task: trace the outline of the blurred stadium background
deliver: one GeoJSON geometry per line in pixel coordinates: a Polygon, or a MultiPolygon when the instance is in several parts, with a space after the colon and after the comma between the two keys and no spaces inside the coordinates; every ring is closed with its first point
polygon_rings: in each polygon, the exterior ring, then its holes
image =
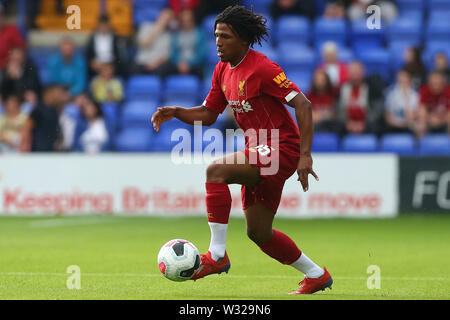
{"type": "MultiPolygon", "coordinates": [[[[255,48],[279,64],[312,102],[315,131],[313,146],[314,166],[321,182],[310,181],[310,190],[304,194],[294,176],[287,181],[277,216],[289,218],[392,218],[388,219],[276,220],[276,224],[288,233],[321,264],[326,262],[335,277],[337,289],[321,298],[353,299],[448,298],[448,237],[450,197],[450,0],[319,0],[315,1],[277,0],[54,0],[24,1],[0,0],[0,262],[0,298],[78,298],[220,299],[225,298],[286,299],[285,291],[299,275],[270,262],[245,237],[244,219],[231,219],[229,243],[235,269],[227,282],[215,278],[190,287],[171,283],[161,278],[155,262],[159,247],[169,239],[183,237],[197,244],[202,252],[210,238],[205,222],[204,187],[205,162],[175,164],[170,152],[179,141],[170,141],[174,129],[183,128],[193,136],[192,150],[205,150],[211,142],[197,129],[175,120],[165,123],[157,134],[148,120],[159,105],[197,106],[202,103],[210,88],[213,69],[218,60],[213,33],[214,18],[228,5],[239,3],[267,16],[271,39],[255,48]],[[76,293],[65,288],[66,266],[77,263],[88,275],[87,290],[76,293]],[[383,292],[366,291],[366,267],[380,264],[383,276],[383,292]],[[369,29],[377,24],[377,9],[381,13],[380,28],[369,29]],[[165,218],[193,215],[198,218],[165,218]],[[122,218],[131,215],[144,217],[122,218]]],[[[212,127],[220,132],[236,127],[230,113],[224,112],[212,127]]],[[[239,188],[231,186],[233,200],[232,217],[242,217],[239,188]]],[[[233,140],[235,150],[243,147],[243,137],[214,136],[225,146],[233,140]]]]}

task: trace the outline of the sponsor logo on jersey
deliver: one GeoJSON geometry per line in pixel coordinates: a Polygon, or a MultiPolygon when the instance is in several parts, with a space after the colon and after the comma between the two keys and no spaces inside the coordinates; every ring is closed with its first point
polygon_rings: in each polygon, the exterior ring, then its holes
{"type": "Polygon", "coordinates": [[[292,82],[288,79],[287,78],[285,73],[283,72],[282,72],[279,74],[274,78],[273,79],[274,82],[279,85],[280,88],[285,87],[285,88],[289,88],[291,86],[292,82]]]}
{"type": "Polygon", "coordinates": [[[240,113],[246,112],[246,113],[250,111],[254,111],[252,107],[248,101],[244,100],[241,101],[237,100],[230,100],[232,101],[228,101],[228,104],[235,112],[240,113]]]}

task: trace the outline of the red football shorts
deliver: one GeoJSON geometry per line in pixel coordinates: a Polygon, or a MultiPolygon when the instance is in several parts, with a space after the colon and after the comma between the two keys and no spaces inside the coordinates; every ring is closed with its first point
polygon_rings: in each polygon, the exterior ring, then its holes
{"type": "Polygon", "coordinates": [[[295,155],[291,148],[281,146],[277,157],[275,150],[270,147],[264,146],[254,148],[250,147],[239,151],[243,152],[252,165],[258,167],[261,175],[261,181],[255,186],[251,187],[243,185],[241,189],[242,206],[244,211],[256,202],[260,203],[276,214],[280,201],[285,181],[296,171],[299,159],[299,155],[295,155]],[[275,162],[278,158],[278,167],[275,162]]]}

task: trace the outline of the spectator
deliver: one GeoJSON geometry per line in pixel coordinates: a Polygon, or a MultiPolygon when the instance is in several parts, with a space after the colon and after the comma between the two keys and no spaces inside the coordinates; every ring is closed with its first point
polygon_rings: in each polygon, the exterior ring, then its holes
{"type": "Polygon", "coordinates": [[[314,19],[316,14],[316,6],[314,1],[296,0],[274,0],[270,5],[270,15],[274,21],[278,20],[280,16],[285,15],[302,15],[310,19],[314,19]]]}
{"type": "Polygon", "coordinates": [[[415,89],[417,89],[423,84],[425,80],[426,72],[424,65],[421,58],[421,51],[419,48],[411,47],[405,51],[404,58],[405,63],[403,68],[411,74],[412,78],[412,84],[415,89]]]}
{"type": "Polygon", "coordinates": [[[397,74],[397,80],[395,85],[388,92],[386,96],[385,107],[385,114],[386,128],[388,132],[399,133],[405,132],[410,133],[414,132],[415,125],[417,121],[419,97],[417,92],[413,88],[411,83],[412,79],[410,74],[405,70],[400,70],[397,74]]]}
{"type": "Polygon", "coordinates": [[[312,82],[311,89],[307,96],[307,98],[312,102],[312,113],[315,131],[338,132],[338,125],[336,119],[336,112],[335,108],[337,100],[337,96],[335,91],[327,74],[324,70],[319,69],[315,71],[312,82]]]}
{"type": "Polygon", "coordinates": [[[203,30],[195,25],[194,16],[192,10],[184,10],[179,16],[181,29],[173,35],[171,43],[171,52],[169,61],[168,61],[161,66],[160,75],[164,77],[170,74],[194,74],[202,78],[203,75],[203,63],[206,56],[206,45],[203,30]]]}
{"type": "Polygon", "coordinates": [[[101,15],[99,19],[99,23],[95,31],[91,36],[88,42],[86,50],[86,59],[88,63],[88,76],[91,77],[98,74],[103,63],[113,63],[117,74],[121,76],[127,76],[127,68],[126,55],[122,53],[122,46],[120,38],[115,34],[111,26],[107,15],[101,15]]]}
{"type": "Polygon", "coordinates": [[[102,110],[100,104],[92,99],[86,98],[81,106],[81,110],[83,118],[87,121],[87,127],[82,133],[79,140],[80,146],[82,151],[88,153],[97,153],[101,152],[103,147],[107,144],[108,140],[108,132],[104,121],[103,116],[102,110]]]}
{"type": "Polygon", "coordinates": [[[73,97],[83,92],[86,86],[86,63],[84,57],[75,53],[75,46],[73,40],[69,37],[64,37],[60,43],[60,53],[57,54],[49,58],[48,67],[49,65],[49,83],[58,84],[68,86],[72,97],[73,97]]]}
{"type": "Polygon", "coordinates": [[[13,48],[10,52],[8,62],[2,73],[1,92],[3,96],[13,93],[20,93],[24,92],[24,97],[25,101],[34,107],[37,103],[40,95],[41,86],[37,70],[34,64],[30,59],[26,59],[23,49],[17,48],[13,48]]]}
{"type": "Polygon", "coordinates": [[[94,78],[91,83],[90,88],[92,94],[97,102],[101,103],[108,102],[120,102],[123,98],[123,87],[121,81],[115,77],[114,72],[114,65],[111,63],[105,63],[100,66],[99,75],[94,78]]]}
{"type": "Polygon", "coordinates": [[[166,29],[168,25],[173,18],[172,10],[166,9],[160,13],[158,20],[154,23],[144,23],[139,28],[137,38],[137,52],[135,60],[135,67],[134,69],[135,73],[155,73],[159,74],[159,69],[161,65],[167,61],[170,54],[170,34],[166,29]]]}
{"type": "Polygon", "coordinates": [[[380,105],[379,101],[381,97],[376,91],[377,91],[364,77],[365,71],[363,65],[359,62],[356,61],[349,64],[348,69],[349,80],[340,88],[339,113],[339,117],[343,124],[347,133],[357,134],[377,131],[380,112],[380,105]]]}
{"type": "Polygon", "coordinates": [[[0,71],[4,69],[8,61],[9,53],[13,48],[18,48],[25,49],[25,42],[20,32],[16,26],[11,24],[5,24],[4,17],[4,8],[0,2],[0,71]]]}
{"type": "Polygon", "coordinates": [[[63,139],[59,122],[59,119],[61,112],[65,105],[69,100],[69,92],[64,86],[57,84],[50,84],[44,89],[43,94],[42,103],[33,109],[28,120],[25,125],[21,148],[21,151],[44,152],[61,151],[63,139]]]}
{"type": "Polygon", "coordinates": [[[429,74],[427,84],[420,89],[419,112],[419,124],[416,131],[417,135],[421,136],[428,132],[431,133],[442,133],[446,132],[450,133],[450,86],[446,83],[444,75],[438,71],[434,71],[429,74]]]}
{"type": "Polygon", "coordinates": [[[448,85],[450,82],[450,69],[448,61],[448,59],[445,53],[442,52],[438,52],[434,57],[434,64],[435,70],[441,72],[446,77],[446,81],[448,85]]]}
{"type": "Polygon", "coordinates": [[[191,11],[195,10],[198,6],[200,2],[200,0],[168,0],[169,6],[172,11],[175,15],[176,16],[180,15],[183,11],[187,10],[191,11]]]}
{"type": "Polygon", "coordinates": [[[5,113],[2,115],[0,115],[0,153],[5,152],[16,152],[20,150],[21,141],[23,128],[27,120],[27,115],[21,112],[21,99],[20,94],[16,93],[5,96],[5,106],[4,104],[5,113]]]}
{"type": "Polygon", "coordinates": [[[330,18],[341,19],[345,18],[345,5],[344,1],[328,1],[325,7],[324,14],[322,15],[326,18],[330,18]]]}
{"type": "Polygon", "coordinates": [[[323,62],[319,65],[319,69],[323,69],[329,77],[334,88],[339,89],[348,79],[348,75],[347,64],[338,60],[338,50],[337,45],[333,42],[329,41],[324,43],[322,47],[322,52],[323,62]]]}

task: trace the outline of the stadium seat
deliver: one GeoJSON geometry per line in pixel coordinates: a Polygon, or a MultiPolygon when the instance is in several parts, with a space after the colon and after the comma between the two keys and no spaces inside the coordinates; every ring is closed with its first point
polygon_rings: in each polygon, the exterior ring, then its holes
{"type": "Polygon", "coordinates": [[[422,59],[427,69],[429,70],[433,69],[434,57],[437,53],[441,52],[446,54],[448,59],[450,60],[450,39],[447,41],[428,41],[426,44],[425,49],[422,54],[422,59]]]}
{"type": "Polygon", "coordinates": [[[419,145],[419,153],[422,155],[450,155],[450,139],[449,135],[445,134],[428,134],[421,139],[419,145]]]}
{"type": "Polygon", "coordinates": [[[122,130],[116,137],[115,140],[115,150],[122,152],[146,152],[150,150],[152,142],[152,136],[150,128],[130,128],[122,130]]]}
{"type": "Polygon", "coordinates": [[[435,20],[439,20],[448,19],[448,18],[450,15],[450,9],[444,10],[440,9],[436,9],[438,10],[431,10],[429,13],[428,21],[435,20]]]}
{"type": "Polygon", "coordinates": [[[396,153],[400,155],[410,155],[414,154],[415,150],[415,141],[413,135],[406,133],[404,134],[386,134],[381,137],[380,144],[380,151],[385,152],[396,153]]]}
{"type": "Polygon", "coordinates": [[[347,152],[377,152],[377,139],[375,135],[370,134],[352,135],[352,134],[344,137],[342,141],[342,151],[347,152]]]}
{"type": "Polygon", "coordinates": [[[274,1],[272,0],[244,0],[243,4],[244,2],[245,7],[249,9],[253,6],[253,11],[256,13],[262,14],[268,17],[270,9],[270,4],[274,1]]]}
{"type": "Polygon", "coordinates": [[[312,72],[307,71],[301,72],[297,72],[293,71],[295,72],[287,72],[287,76],[289,80],[296,84],[302,92],[307,93],[308,93],[310,89],[312,76],[312,72]]]}
{"type": "Polygon", "coordinates": [[[141,24],[151,22],[155,22],[157,19],[160,13],[160,9],[152,7],[144,7],[142,8],[135,8],[133,11],[133,21],[136,26],[140,26],[141,24]]]}
{"type": "Polygon", "coordinates": [[[426,40],[429,41],[449,41],[450,37],[450,20],[448,17],[447,19],[443,19],[429,20],[427,25],[426,28],[426,40]]]}
{"type": "Polygon", "coordinates": [[[270,45],[266,45],[262,47],[259,46],[254,48],[257,51],[267,56],[267,58],[275,62],[276,62],[279,60],[277,51],[272,47],[270,45]]]}
{"type": "Polygon", "coordinates": [[[285,43],[301,43],[308,44],[310,39],[311,32],[311,28],[310,23],[308,19],[302,16],[298,15],[284,15],[279,18],[276,27],[276,39],[278,44],[285,43]]]}
{"type": "Polygon", "coordinates": [[[360,49],[378,47],[382,47],[384,40],[384,32],[385,32],[383,24],[382,24],[380,29],[369,29],[367,26],[366,19],[361,20],[353,21],[351,25],[351,41],[353,49],[356,53],[360,49]]]}
{"type": "Polygon", "coordinates": [[[205,16],[202,22],[202,28],[204,33],[205,33],[207,41],[208,40],[213,40],[215,43],[214,26],[217,15],[215,14],[205,16]]]}
{"type": "Polygon", "coordinates": [[[338,51],[338,59],[342,62],[350,63],[353,59],[354,61],[354,54],[352,50],[346,47],[340,47],[338,51]]]}
{"type": "Polygon", "coordinates": [[[146,101],[138,101],[127,101],[123,106],[121,121],[121,128],[141,127],[143,128],[151,126],[150,121],[152,115],[156,110],[157,106],[146,101]]]}
{"type": "Polygon", "coordinates": [[[119,110],[120,108],[119,103],[111,103],[107,102],[109,103],[103,103],[101,106],[103,112],[103,116],[107,125],[115,130],[117,127],[119,123],[119,110]]]}
{"type": "Polygon", "coordinates": [[[411,43],[415,45],[419,45],[421,41],[422,35],[422,31],[423,27],[421,21],[416,21],[410,18],[404,17],[402,18],[398,18],[391,22],[388,29],[387,35],[387,39],[389,42],[396,41],[402,41],[411,43]]]}
{"type": "Polygon", "coordinates": [[[160,78],[158,76],[150,75],[135,75],[130,77],[127,83],[126,88],[126,95],[127,99],[138,100],[149,100],[158,103],[160,100],[161,91],[162,87],[160,78]]]}
{"type": "Polygon", "coordinates": [[[190,144],[187,151],[191,151],[192,142],[192,138],[193,126],[185,124],[180,121],[176,119],[172,119],[172,120],[162,124],[159,131],[153,134],[152,141],[151,151],[158,152],[167,152],[171,151],[173,147],[180,143],[183,140],[188,139],[190,144]],[[172,134],[174,134],[174,141],[172,141],[172,134]]]}
{"type": "Polygon", "coordinates": [[[315,68],[315,61],[316,57],[313,50],[303,44],[284,43],[280,43],[278,49],[278,53],[280,61],[279,63],[286,71],[291,72],[312,72],[315,68]]]}
{"type": "Polygon", "coordinates": [[[397,5],[399,13],[400,12],[405,12],[413,10],[418,10],[422,11],[425,7],[425,2],[429,0],[396,0],[395,2],[397,5]]]}
{"type": "Polygon", "coordinates": [[[164,94],[165,99],[169,98],[178,99],[187,99],[193,101],[198,101],[200,94],[200,80],[196,76],[192,75],[173,75],[166,78],[164,94]]]}
{"type": "Polygon", "coordinates": [[[357,52],[357,57],[361,60],[365,67],[367,75],[371,75],[376,74],[380,75],[387,83],[390,79],[390,73],[391,59],[389,51],[385,49],[381,48],[371,48],[369,49],[362,49],[357,52]]]}
{"type": "Polygon", "coordinates": [[[314,134],[312,148],[312,152],[336,152],[338,151],[339,143],[339,138],[336,133],[319,132],[314,134]]]}
{"type": "Polygon", "coordinates": [[[445,11],[446,10],[450,10],[450,1],[446,0],[428,0],[428,4],[429,8],[430,11],[435,10],[441,10],[445,11]]]}
{"type": "Polygon", "coordinates": [[[347,22],[343,19],[319,18],[314,21],[313,28],[314,42],[315,40],[316,47],[321,48],[322,44],[327,41],[332,41],[336,43],[341,46],[347,46],[347,22]]]}

